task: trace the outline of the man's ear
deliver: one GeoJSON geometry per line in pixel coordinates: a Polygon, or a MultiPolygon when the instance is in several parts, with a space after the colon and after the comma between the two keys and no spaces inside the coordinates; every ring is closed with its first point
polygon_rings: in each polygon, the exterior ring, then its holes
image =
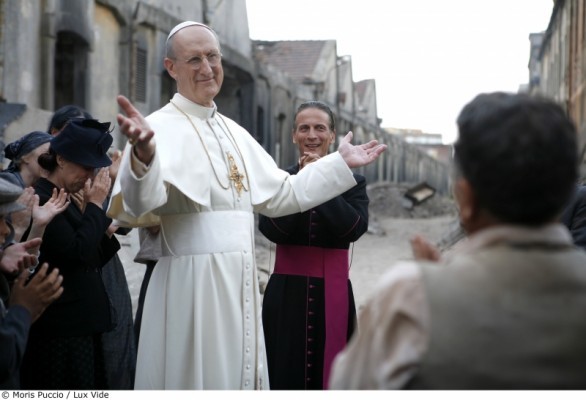
{"type": "Polygon", "coordinates": [[[174,79],[176,79],[176,75],[177,75],[174,71],[175,62],[172,60],[166,57],[164,59],[164,65],[166,69],[170,76],[174,79]]]}

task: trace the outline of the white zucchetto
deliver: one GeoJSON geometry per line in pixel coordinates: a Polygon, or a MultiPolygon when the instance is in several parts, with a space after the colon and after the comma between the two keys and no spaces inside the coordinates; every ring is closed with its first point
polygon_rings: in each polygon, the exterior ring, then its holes
{"type": "Polygon", "coordinates": [[[185,21],[175,26],[170,32],[167,38],[167,41],[175,34],[180,30],[187,27],[192,26],[201,26],[206,28],[211,31],[212,31],[210,27],[204,24],[198,22],[192,21],[185,21]]]}

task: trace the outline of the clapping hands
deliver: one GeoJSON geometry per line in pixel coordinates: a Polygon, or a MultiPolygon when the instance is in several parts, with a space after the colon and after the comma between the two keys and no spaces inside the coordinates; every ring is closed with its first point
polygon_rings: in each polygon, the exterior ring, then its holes
{"type": "Polygon", "coordinates": [[[67,194],[63,188],[59,190],[53,188],[52,196],[43,206],[39,206],[39,199],[38,195],[34,195],[34,203],[32,211],[33,222],[40,226],[44,226],[48,225],[54,217],[64,211],[70,203],[68,199],[67,194]]]}
{"type": "Polygon", "coordinates": [[[86,182],[83,190],[85,199],[85,204],[92,202],[101,208],[109,193],[111,185],[111,179],[109,175],[109,169],[105,167],[101,168],[94,178],[93,181],[89,179],[86,182]]]}

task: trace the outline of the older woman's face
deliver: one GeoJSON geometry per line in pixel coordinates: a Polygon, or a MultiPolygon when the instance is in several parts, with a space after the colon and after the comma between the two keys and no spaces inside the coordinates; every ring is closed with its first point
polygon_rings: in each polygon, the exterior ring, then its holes
{"type": "Polygon", "coordinates": [[[48,152],[50,144],[46,143],[36,148],[31,152],[22,157],[20,165],[20,170],[26,169],[31,177],[33,177],[33,184],[41,177],[46,177],[47,173],[38,163],[38,158],[40,155],[48,152]]]}
{"type": "Polygon", "coordinates": [[[66,192],[71,193],[75,193],[84,188],[85,183],[88,179],[92,179],[95,171],[93,167],[85,167],[67,160],[59,156],[58,157],[58,162],[59,166],[54,173],[54,177],[58,186],[65,189],[66,192]]]}

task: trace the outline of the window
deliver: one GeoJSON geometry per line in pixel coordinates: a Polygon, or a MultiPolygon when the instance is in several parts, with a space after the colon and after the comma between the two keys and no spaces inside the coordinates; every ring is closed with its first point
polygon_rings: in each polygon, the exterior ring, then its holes
{"type": "Polygon", "coordinates": [[[262,107],[258,107],[257,110],[257,118],[256,123],[255,138],[259,143],[264,144],[264,135],[265,127],[264,114],[264,110],[262,107]]]}
{"type": "Polygon", "coordinates": [[[134,95],[134,99],[139,102],[146,102],[147,98],[147,51],[137,46],[135,52],[135,76],[134,95]]]}
{"type": "Polygon", "coordinates": [[[85,108],[86,74],[87,58],[88,46],[82,38],[73,32],[65,31],[60,31],[57,35],[55,54],[54,97],[54,108],[56,109],[68,104],[74,104],[85,108]]]}

